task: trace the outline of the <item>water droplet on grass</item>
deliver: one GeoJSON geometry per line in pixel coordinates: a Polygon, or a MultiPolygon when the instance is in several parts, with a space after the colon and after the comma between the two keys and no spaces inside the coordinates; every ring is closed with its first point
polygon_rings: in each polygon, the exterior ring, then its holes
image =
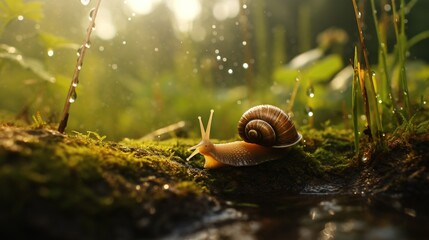
{"type": "Polygon", "coordinates": [[[92,21],[93,19],[94,14],[95,12],[95,8],[92,8],[89,13],[89,20],[92,21]]]}
{"type": "Polygon", "coordinates": [[[77,56],[80,57],[81,56],[81,52],[83,48],[83,45],[79,47],[77,51],[77,56]]]}
{"type": "Polygon", "coordinates": [[[74,103],[75,102],[77,98],[77,94],[76,91],[73,91],[73,92],[70,98],[69,97],[69,101],[70,103],[74,103]]]}
{"type": "Polygon", "coordinates": [[[314,115],[313,109],[309,106],[307,106],[306,108],[305,106],[305,110],[306,114],[310,117],[313,117],[314,115]]]}
{"type": "Polygon", "coordinates": [[[314,92],[314,88],[311,84],[307,89],[307,91],[306,92],[308,97],[313,98],[315,96],[314,92]]]}

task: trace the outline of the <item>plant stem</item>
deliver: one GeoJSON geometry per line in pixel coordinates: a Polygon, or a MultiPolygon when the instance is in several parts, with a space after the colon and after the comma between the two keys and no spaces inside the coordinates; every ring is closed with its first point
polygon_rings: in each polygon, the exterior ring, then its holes
{"type": "Polygon", "coordinates": [[[359,78],[359,69],[358,64],[359,64],[357,47],[355,47],[354,56],[353,68],[354,68],[352,84],[352,116],[353,120],[354,138],[355,153],[359,153],[359,136],[358,115],[358,100],[359,78]]]}
{"type": "Polygon", "coordinates": [[[374,79],[369,62],[368,57],[368,52],[366,48],[364,39],[363,32],[360,20],[360,14],[356,2],[356,0],[352,0],[355,13],[355,16],[359,33],[359,37],[362,48],[366,69],[365,74],[369,84],[370,85],[369,92],[371,95],[370,99],[368,97],[368,92],[366,88],[365,79],[361,80],[361,84],[364,106],[365,112],[366,118],[367,116],[368,129],[371,134],[371,138],[376,136],[376,141],[381,140],[382,133],[382,129],[381,118],[378,110],[377,101],[377,93],[374,86],[374,79]],[[372,107],[371,109],[369,99],[372,103],[372,107]],[[373,119],[371,118],[371,114],[375,118],[373,119]],[[375,124],[371,122],[375,119],[375,124]]]}
{"type": "MultiPolygon", "coordinates": [[[[383,42],[379,25],[377,17],[376,12],[377,11],[375,5],[374,0],[371,0],[371,7],[373,19],[377,36],[378,42],[379,47],[380,57],[379,61],[381,62],[384,75],[383,77],[382,75],[383,83],[381,87],[383,91],[387,92],[387,100],[390,101],[391,105],[393,109],[397,109],[396,101],[393,98],[392,90],[391,85],[388,66],[387,65],[387,57],[386,43],[383,42]],[[382,88],[385,87],[385,89],[382,88]]],[[[401,118],[397,112],[398,111],[394,111],[394,115],[395,115],[398,122],[399,123],[401,123],[401,118]]],[[[386,101],[386,98],[382,100],[386,101]]]]}
{"type": "Polygon", "coordinates": [[[399,54],[400,74],[400,78],[402,89],[402,94],[404,98],[405,110],[405,115],[407,120],[409,120],[410,113],[409,94],[408,88],[406,71],[405,64],[405,58],[407,41],[405,31],[405,4],[404,0],[401,0],[400,13],[400,23],[401,21],[399,36],[398,44],[399,46],[399,54]]]}
{"type": "Polygon", "coordinates": [[[79,74],[81,70],[83,64],[83,60],[86,52],[86,49],[89,48],[91,34],[95,25],[95,21],[100,4],[102,0],[98,0],[94,9],[90,13],[90,23],[87,29],[85,39],[83,44],[78,51],[78,58],[68,92],[66,98],[62,115],[58,129],[59,133],[63,133],[67,125],[71,103],[74,102],[76,94],[76,88],[79,81],[79,74]]]}
{"type": "MultiPolygon", "coordinates": [[[[367,72],[370,72],[370,67],[364,39],[362,27],[360,21],[360,14],[359,10],[357,6],[356,0],[352,0],[353,5],[359,34],[359,38],[363,54],[364,60],[366,66],[367,72]]],[[[367,93],[366,89],[365,82],[362,78],[361,80],[361,87],[364,106],[364,110],[366,117],[367,122],[367,126],[370,131],[371,123],[371,119],[369,110],[369,106],[367,93]]]]}

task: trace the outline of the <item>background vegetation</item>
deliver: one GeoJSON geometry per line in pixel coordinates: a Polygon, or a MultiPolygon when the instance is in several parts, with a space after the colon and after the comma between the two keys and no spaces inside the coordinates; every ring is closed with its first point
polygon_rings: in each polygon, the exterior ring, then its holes
{"type": "MultiPolygon", "coordinates": [[[[133,1],[102,1],[95,31],[82,68],[76,101],[71,108],[68,130],[95,131],[112,139],[139,138],[159,128],[184,120],[189,124],[184,133],[199,136],[196,118],[199,114],[206,118],[211,108],[216,110],[213,125],[213,138],[230,138],[236,135],[236,123],[243,112],[252,105],[270,103],[288,109],[295,86],[298,91],[292,110],[298,126],[320,127],[329,124],[352,128],[351,92],[353,51],[358,39],[353,9],[351,1],[318,0],[294,1],[255,0],[249,1],[227,0],[207,1],[151,0],[146,8],[131,8],[133,1]],[[186,1],[188,12],[180,8],[186,1]]],[[[0,35],[0,108],[2,120],[20,119],[30,122],[37,113],[48,123],[58,123],[76,60],[76,51],[82,43],[88,23],[88,16],[94,2],[84,6],[80,1],[50,0],[40,1],[0,0],[0,35]]],[[[429,62],[428,39],[421,40],[407,51],[407,70],[409,82],[409,94],[413,111],[425,106],[428,94],[429,62]]],[[[429,5],[428,1],[411,1],[406,17],[406,34],[410,38],[429,29],[425,19],[429,5]]],[[[389,60],[393,57],[396,42],[390,0],[375,1],[378,9],[377,16],[384,27],[389,60]]],[[[378,45],[369,4],[361,2],[366,10],[362,12],[366,40],[371,64],[378,64],[378,45]]],[[[392,68],[392,85],[394,93],[400,91],[399,82],[392,68]]]]}

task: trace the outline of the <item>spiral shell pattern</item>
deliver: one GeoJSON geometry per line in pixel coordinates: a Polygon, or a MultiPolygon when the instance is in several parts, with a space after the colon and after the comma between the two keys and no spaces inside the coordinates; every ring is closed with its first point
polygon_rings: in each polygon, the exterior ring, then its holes
{"type": "Polygon", "coordinates": [[[299,142],[302,138],[301,134],[299,134],[290,118],[284,111],[277,107],[270,105],[258,105],[247,110],[242,116],[238,124],[238,132],[240,136],[245,142],[254,143],[264,146],[271,147],[279,147],[277,148],[292,146],[299,142]]]}

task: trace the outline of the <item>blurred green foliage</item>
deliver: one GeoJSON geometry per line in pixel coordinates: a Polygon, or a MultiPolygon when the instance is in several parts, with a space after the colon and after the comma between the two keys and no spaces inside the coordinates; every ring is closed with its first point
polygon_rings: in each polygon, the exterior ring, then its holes
{"type": "MultiPolygon", "coordinates": [[[[247,8],[241,7],[235,15],[217,20],[213,13],[215,7],[226,0],[210,1],[200,0],[200,14],[189,24],[191,31],[179,31],[177,17],[167,1],[155,1],[150,12],[139,15],[122,1],[102,1],[90,47],[85,57],[77,90],[79,98],[72,106],[67,129],[83,132],[88,130],[98,132],[110,139],[139,138],[162,127],[184,120],[188,124],[183,133],[199,138],[197,116],[208,117],[210,109],[216,109],[213,125],[213,138],[236,138],[236,123],[243,112],[254,104],[269,103],[287,109],[298,76],[300,83],[292,111],[298,128],[308,125],[319,127],[328,121],[332,124],[351,128],[351,72],[339,77],[340,72],[347,73],[352,55],[356,32],[351,3],[347,1],[320,0],[292,1],[257,0],[247,2],[247,8]],[[304,56],[304,65],[291,64],[300,56],[304,56]],[[102,33],[107,33],[113,29],[114,33],[112,37],[102,37],[102,33]],[[318,52],[316,57],[305,57],[308,52],[318,52]],[[305,24],[298,19],[306,19],[305,24]]],[[[48,0],[44,1],[0,0],[1,15],[0,56],[0,114],[3,120],[10,116],[21,118],[31,123],[31,116],[38,112],[49,123],[58,123],[60,115],[76,62],[76,52],[84,39],[91,5],[83,6],[78,0],[68,1],[48,0]]],[[[410,96],[414,104],[428,97],[427,82],[429,72],[427,64],[414,56],[412,48],[409,62],[410,96]]],[[[410,37],[423,30],[425,24],[410,12],[408,28],[412,30],[410,37]]],[[[419,1],[416,6],[429,9],[426,3],[419,1]]],[[[368,25],[368,38],[372,37],[372,28],[368,25]]],[[[414,47],[420,47],[428,40],[423,40],[414,47]]],[[[416,14],[425,15],[419,8],[416,14]]],[[[395,36],[387,34],[388,40],[395,36]]],[[[238,1],[230,0],[235,5],[238,1]]]]}

